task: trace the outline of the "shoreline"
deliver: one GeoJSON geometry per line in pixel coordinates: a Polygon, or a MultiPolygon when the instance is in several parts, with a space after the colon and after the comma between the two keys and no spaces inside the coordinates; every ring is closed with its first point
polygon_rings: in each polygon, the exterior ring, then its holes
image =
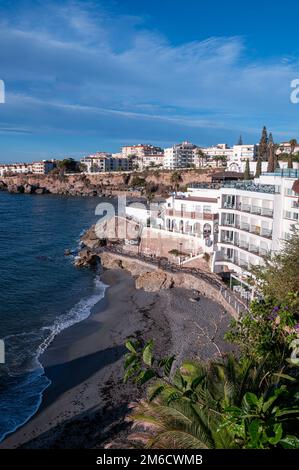
{"type": "Polygon", "coordinates": [[[231,348],[221,339],[231,317],[220,305],[203,296],[196,304],[190,301],[193,292],[180,288],[151,293],[136,289],[133,277],[123,270],[106,270],[101,276],[101,281],[109,285],[103,298],[93,309],[89,318],[68,328],[59,334],[40,359],[44,367],[46,376],[53,382],[44,392],[41,405],[36,414],[24,425],[8,437],[0,444],[0,448],[14,448],[18,447],[35,448],[101,448],[113,438],[125,436],[128,426],[123,420],[128,411],[128,403],[133,399],[138,399],[144,390],[130,383],[124,384],[122,380],[123,373],[122,360],[125,349],[124,344],[127,337],[133,335],[146,339],[155,338],[155,351],[157,355],[164,356],[176,354],[178,364],[183,357],[208,359],[217,353],[218,341],[224,353],[231,348]],[[217,348],[210,339],[209,330],[216,333],[217,348]]]}

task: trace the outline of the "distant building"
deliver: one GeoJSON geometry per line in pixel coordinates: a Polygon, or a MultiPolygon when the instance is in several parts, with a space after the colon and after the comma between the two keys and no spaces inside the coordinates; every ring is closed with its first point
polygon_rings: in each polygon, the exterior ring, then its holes
{"type": "Polygon", "coordinates": [[[160,155],[164,153],[163,149],[161,147],[150,145],[152,144],[136,144],[138,145],[124,146],[120,149],[122,154],[127,157],[131,156],[135,156],[139,158],[142,158],[146,156],[153,155],[160,155]]]}
{"type": "Polygon", "coordinates": [[[80,161],[86,168],[86,173],[110,172],[115,171],[132,171],[134,163],[134,159],[125,157],[121,154],[113,154],[105,152],[97,152],[97,153],[84,157],[80,161]]]}
{"type": "Polygon", "coordinates": [[[30,165],[27,163],[16,163],[14,164],[1,164],[0,167],[0,176],[3,176],[11,174],[23,174],[30,173],[31,171],[30,165]]]}
{"type": "Polygon", "coordinates": [[[44,160],[35,162],[29,164],[30,169],[33,174],[46,174],[53,170],[55,167],[56,169],[56,161],[54,160],[44,160]]]}
{"type": "Polygon", "coordinates": [[[161,147],[155,146],[148,144],[136,144],[138,145],[126,146],[122,147],[121,152],[123,157],[134,158],[135,160],[135,166],[140,170],[144,169],[151,166],[159,166],[163,165],[164,157],[164,151],[161,147]]]}
{"type": "Polygon", "coordinates": [[[56,160],[43,160],[39,161],[30,163],[22,163],[4,164],[0,165],[0,176],[3,176],[12,174],[47,174],[56,167],[56,160]]]}
{"type": "MultiPolygon", "coordinates": [[[[167,237],[166,247],[177,240],[176,246],[183,245],[183,251],[193,260],[207,252],[210,256],[210,264],[212,271],[227,277],[231,279],[231,286],[245,299],[251,298],[254,294],[248,281],[252,266],[263,265],[267,256],[279,252],[283,245],[283,241],[290,238],[293,227],[299,227],[299,170],[293,169],[278,170],[273,173],[265,173],[251,181],[232,181],[214,184],[196,184],[190,185],[185,193],[181,193],[171,196],[160,208],[159,216],[155,218],[151,213],[150,222],[151,229],[156,235],[156,240],[167,237]]],[[[141,220],[143,216],[132,209],[130,215],[141,220]]],[[[144,213],[143,220],[149,214],[144,213]]]]}
{"type": "Polygon", "coordinates": [[[196,165],[196,152],[197,146],[189,142],[186,141],[179,144],[174,145],[173,147],[167,148],[164,151],[164,163],[163,168],[167,169],[189,168],[196,165]]]}
{"type": "MultiPolygon", "coordinates": [[[[291,151],[291,146],[289,142],[281,142],[278,147],[277,152],[276,151],[277,155],[284,153],[289,154],[291,151]]],[[[299,143],[294,149],[294,153],[298,153],[299,151],[299,143]]]]}

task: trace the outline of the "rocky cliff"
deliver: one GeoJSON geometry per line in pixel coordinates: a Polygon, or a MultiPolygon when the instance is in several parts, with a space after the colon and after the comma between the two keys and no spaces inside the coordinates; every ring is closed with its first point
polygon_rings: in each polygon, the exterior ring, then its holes
{"type": "MultiPolygon", "coordinates": [[[[171,189],[173,184],[171,180],[172,176],[172,171],[156,171],[158,170],[141,173],[123,173],[83,174],[61,175],[56,174],[46,175],[21,175],[0,177],[0,190],[5,190],[16,193],[41,194],[46,193],[77,196],[98,196],[96,195],[110,196],[126,194],[130,188],[130,195],[134,197],[139,197],[145,193],[144,187],[150,188],[154,192],[158,194],[164,194],[171,189]]],[[[216,170],[207,170],[204,172],[197,170],[186,170],[181,172],[181,180],[179,184],[181,188],[192,182],[210,182],[213,174],[216,170]]]]}

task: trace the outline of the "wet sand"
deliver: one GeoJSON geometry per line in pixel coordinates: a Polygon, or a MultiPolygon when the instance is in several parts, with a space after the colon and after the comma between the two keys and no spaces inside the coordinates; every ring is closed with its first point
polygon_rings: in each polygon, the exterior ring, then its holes
{"type": "Polygon", "coordinates": [[[123,384],[123,356],[126,351],[124,345],[127,338],[132,335],[146,339],[155,338],[155,353],[162,356],[176,354],[178,365],[183,358],[195,358],[208,359],[230,349],[229,345],[222,340],[231,318],[220,305],[203,296],[197,302],[193,302],[194,293],[185,289],[176,288],[155,293],[147,293],[142,290],[136,290],[134,279],[123,270],[108,270],[101,277],[102,281],[109,285],[105,297],[94,308],[90,318],[67,329],[57,336],[41,359],[45,369],[45,373],[52,383],[44,393],[41,408],[31,420],[1,443],[0,448],[101,448],[112,439],[126,435],[128,428],[123,419],[127,412],[129,402],[141,397],[145,390],[131,383],[123,384]]]}

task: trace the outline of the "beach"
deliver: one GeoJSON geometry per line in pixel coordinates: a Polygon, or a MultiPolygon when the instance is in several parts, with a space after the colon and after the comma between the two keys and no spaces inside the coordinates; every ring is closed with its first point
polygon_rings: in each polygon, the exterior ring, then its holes
{"type": "Polygon", "coordinates": [[[178,287],[157,292],[147,292],[135,289],[135,281],[125,270],[105,270],[100,279],[107,285],[106,295],[94,308],[89,318],[68,328],[58,335],[40,359],[44,367],[46,376],[51,380],[51,384],[44,393],[40,409],[29,421],[1,443],[0,448],[101,448],[116,438],[124,438],[129,429],[123,420],[128,412],[128,404],[144,395],[144,389],[130,382],[123,384],[123,356],[126,351],[124,344],[128,337],[133,336],[147,340],[153,338],[155,342],[155,354],[163,357],[175,354],[177,366],[185,358],[199,358],[205,360],[230,350],[231,346],[224,342],[223,337],[231,318],[222,306],[204,296],[196,297],[192,291],[178,287]]]}

